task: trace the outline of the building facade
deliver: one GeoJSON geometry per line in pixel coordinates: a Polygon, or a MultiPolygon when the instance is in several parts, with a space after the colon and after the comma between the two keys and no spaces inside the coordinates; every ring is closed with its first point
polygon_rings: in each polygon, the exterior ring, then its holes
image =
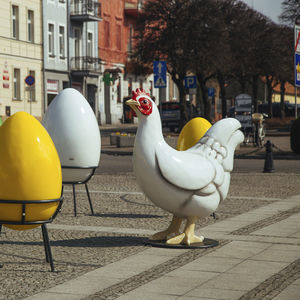
{"type": "Polygon", "coordinates": [[[153,88],[153,75],[148,76],[133,74],[128,71],[127,64],[130,60],[130,56],[132,52],[134,40],[133,41],[135,22],[138,14],[142,9],[143,1],[139,0],[99,0],[102,8],[102,22],[98,23],[98,53],[102,63],[102,77],[100,81],[100,99],[99,97],[100,121],[103,124],[115,124],[126,121],[125,112],[126,108],[124,104],[125,99],[131,96],[132,90],[139,88],[143,88],[150,92],[153,97],[158,100],[158,90],[153,88]]]}
{"type": "Polygon", "coordinates": [[[68,14],[69,26],[69,60],[70,82],[70,86],[81,92],[85,97],[94,111],[97,118],[99,119],[99,84],[101,72],[101,61],[98,56],[98,22],[101,23],[101,4],[95,0],[69,0],[69,10],[68,14]]]}
{"type": "Polygon", "coordinates": [[[7,117],[19,111],[26,111],[39,119],[42,117],[43,103],[43,78],[42,74],[43,64],[42,37],[42,5],[40,0],[14,0],[12,1],[1,1],[1,6],[0,15],[1,19],[0,34],[0,70],[1,74],[0,105],[0,116],[7,117]]]}
{"type": "Polygon", "coordinates": [[[47,108],[55,96],[64,88],[69,86],[69,75],[68,52],[68,27],[67,16],[68,8],[65,0],[43,0],[43,35],[44,47],[43,51],[44,59],[44,103],[44,108],[47,109],[47,108]]]}
{"type": "Polygon", "coordinates": [[[55,96],[63,89],[69,87],[75,88],[83,94],[90,104],[97,117],[99,108],[98,99],[99,95],[98,90],[101,65],[98,56],[98,24],[101,20],[101,6],[96,0],[43,0],[44,47],[44,74],[45,78],[44,82],[45,92],[45,108],[49,105],[55,96]]]}

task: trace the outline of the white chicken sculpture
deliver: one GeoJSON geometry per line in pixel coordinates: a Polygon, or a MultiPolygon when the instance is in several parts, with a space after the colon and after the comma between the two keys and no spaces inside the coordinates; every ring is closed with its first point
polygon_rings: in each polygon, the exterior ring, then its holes
{"type": "Polygon", "coordinates": [[[212,126],[199,141],[196,145],[185,151],[178,151],[169,146],[164,140],[159,112],[156,105],[144,90],[137,89],[132,98],[126,102],[133,110],[138,118],[139,123],[134,145],[133,166],[138,184],[148,199],[161,208],[173,214],[172,222],[166,230],[154,234],[150,239],[158,241],[164,240],[168,244],[177,245],[181,244],[190,245],[194,243],[203,243],[204,236],[197,237],[194,232],[196,221],[200,218],[208,216],[216,210],[220,202],[226,198],[230,183],[230,173],[233,168],[234,149],[244,140],[243,133],[238,129],[242,126],[238,120],[231,118],[222,119],[212,126]],[[183,219],[187,219],[184,231],[180,233],[180,229],[183,219]]]}

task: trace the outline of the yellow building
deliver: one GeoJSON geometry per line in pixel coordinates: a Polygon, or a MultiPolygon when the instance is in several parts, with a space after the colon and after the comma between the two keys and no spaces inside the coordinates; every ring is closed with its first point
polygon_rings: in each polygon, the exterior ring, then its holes
{"type": "MultiPolygon", "coordinates": [[[[285,94],[284,101],[293,104],[295,104],[296,97],[295,96],[295,87],[289,83],[286,83],[285,86],[285,94]]],[[[279,84],[274,87],[272,98],[272,102],[280,102],[280,84],[279,84]]],[[[300,88],[297,88],[297,103],[299,106],[300,102],[300,88]]]]}
{"type": "Polygon", "coordinates": [[[0,0],[1,7],[0,14],[1,23],[0,30],[0,70],[1,74],[0,85],[0,116],[9,116],[18,111],[25,111],[40,119],[42,115],[43,84],[42,69],[43,60],[42,51],[42,1],[38,0],[16,0],[10,1],[4,0],[0,0]],[[27,79],[28,83],[33,83],[32,76],[34,79],[34,84],[30,86],[25,82],[26,77],[30,75],[27,79]]]}

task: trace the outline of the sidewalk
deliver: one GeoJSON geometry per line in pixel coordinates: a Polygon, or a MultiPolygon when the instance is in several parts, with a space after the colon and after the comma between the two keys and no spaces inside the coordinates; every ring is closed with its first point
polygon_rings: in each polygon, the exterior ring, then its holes
{"type": "Polygon", "coordinates": [[[251,174],[233,173],[229,196],[222,203],[216,212],[217,220],[210,217],[198,220],[196,228],[197,233],[219,241],[219,246],[208,249],[172,249],[152,247],[146,244],[149,236],[167,226],[172,216],[160,209],[147,200],[137,187],[133,174],[115,175],[95,175],[89,184],[95,215],[91,216],[84,187],[77,187],[77,206],[78,216],[74,218],[71,188],[66,186],[62,210],[52,224],[47,225],[54,261],[55,273],[50,272],[50,266],[45,261],[41,232],[39,228],[23,231],[15,231],[4,228],[0,236],[0,261],[3,266],[0,270],[0,299],[54,300],[95,299],[150,299],[279,299],[283,300],[300,299],[300,175],[295,175],[255,173],[251,174]],[[287,190],[286,179],[290,183],[287,190]]]}
{"type": "MultiPolygon", "coordinates": [[[[249,299],[253,300],[270,299],[283,300],[300,299],[300,174],[268,173],[232,173],[229,194],[216,211],[216,219],[209,217],[198,220],[196,227],[197,234],[219,241],[218,247],[203,249],[176,249],[152,247],[147,244],[149,236],[168,227],[172,215],[153,205],[140,191],[133,173],[119,174],[95,174],[88,184],[95,214],[91,216],[86,192],[83,186],[76,186],[77,218],[73,214],[73,195],[71,186],[64,187],[64,200],[62,208],[53,223],[48,225],[49,236],[54,262],[55,272],[50,272],[50,265],[46,263],[40,228],[23,231],[10,230],[4,227],[0,236],[0,291],[0,300],[26,299],[31,300],[70,300],[83,299],[87,300],[110,299],[132,300],[219,299],[249,299]]],[[[286,148],[287,140],[276,140],[272,142],[286,148]]]]}
{"type": "MultiPolygon", "coordinates": [[[[31,281],[36,280],[35,293],[30,284],[26,287],[30,294],[27,300],[73,299],[119,299],[123,300],[142,299],[278,299],[298,299],[300,295],[300,194],[284,196],[281,184],[281,176],[255,174],[251,175],[234,174],[231,193],[217,211],[217,221],[210,218],[198,221],[197,233],[219,241],[219,246],[207,249],[174,249],[150,247],[144,244],[148,236],[165,227],[171,217],[149,203],[137,189],[130,176],[123,176],[126,183],[130,179],[129,191],[121,191],[112,182],[120,181],[119,176],[111,176],[105,180],[105,176],[96,176],[91,184],[91,189],[96,213],[94,217],[80,213],[76,219],[67,212],[71,209],[70,190],[67,190],[65,206],[55,222],[49,228],[56,272],[51,274],[48,265],[39,260],[33,263],[35,257],[29,257],[29,252],[20,255],[19,248],[24,244],[24,251],[30,247],[22,242],[16,243],[18,235],[14,232],[0,238],[5,241],[1,248],[1,253],[11,253],[13,259],[10,266],[5,256],[4,267],[1,272],[7,279],[1,282],[6,285],[11,273],[19,276],[18,286],[24,285],[24,275],[30,271],[31,281]],[[273,193],[260,194],[252,184],[257,181],[257,175],[260,183],[266,186],[275,185],[273,193]],[[245,193],[237,181],[242,176],[247,176],[249,183],[255,191],[245,193]],[[107,192],[104,197],[102,181],[106,182],[107,192]],[[109,207],[108,203],[113,203],[113,207],[109,207]]],[[[78,211],[82,212],[87,201],[84,196],[80,198],[78,211]]],[[[31,251],[38,247],[41,252],[43,244],[34,242],[31,247],[31,251]]],[[[32,233],[24,239],[27,243],[32,238],[32,233]]],[[[300,178],[292,184],[299,187],[300,178]]],[[[3,293],[5,299],[15,299],[3,293]]]]}

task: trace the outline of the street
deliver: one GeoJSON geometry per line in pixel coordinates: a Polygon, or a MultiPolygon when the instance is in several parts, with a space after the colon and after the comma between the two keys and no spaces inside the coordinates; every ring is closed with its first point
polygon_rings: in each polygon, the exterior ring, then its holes
{"type": "MultiPolygon", "coordinates": [[[[132,155],[112,155],[102,154],[101,156],[99,168],[96,170],[96,174],[107,174],[128,173],[133,171],[132,160],[132,155]]],[[[264,159],[235,159],[233,173],[259,173],[263,172],[264,166],[264,159]]],[[[300,160],[273,160],[274,164],[274,173],[300,174],[300,160]]]]}

